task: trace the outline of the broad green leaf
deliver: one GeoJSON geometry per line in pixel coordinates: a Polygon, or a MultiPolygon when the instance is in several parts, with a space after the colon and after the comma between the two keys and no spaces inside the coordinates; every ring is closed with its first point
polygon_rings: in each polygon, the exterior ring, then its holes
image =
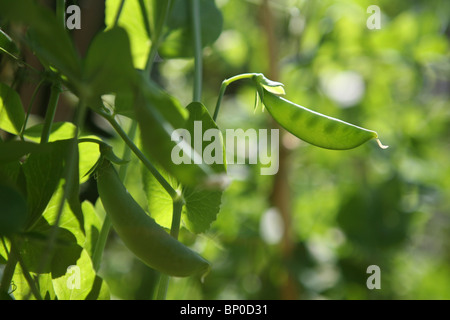
{"type": "MultiPolygon", "coordinates": [[[[148,211],[158,224],[170,230],[172,221],[173,202],[171,196],[167,192],[149,171],[142,165],[142,178],[144,189],[148,202],[148,211]]],[[[165,170],[158,166],[157,167],[159,172],[174,189],[178,187],[176,179],[167,174],[165,170]]]]}
{"type": "Polygon", "coordinates": [[[16,59],[17,59],[18,56],[20,52],[16,45],[9,35],[7,35],[4,31],[0,29],[0,51],[4,51],[3,52],[8,54],[12,57],[16,59]]]}
{"type": "MultiPolygon", "coordinates": [[[[17,161],[12,161],[5,163],[0,163],[0,181],[5,184],[8,184],[17,188],[18,189],[20,189],[23,194],[26,194],[25,189],[21,183],[23,181],[20,181],[23,176],[22,175],[22,169],[20,161],[15,160],[17,161]]],[[[2,149],[0,147],[0,153],[2,149]]]]}
{"type": "Polygon", "coordinates": [[[73,43],[70,38],[65,26],[61,25],[57,20],[54,13],[48,8],[38,4],[36,1],[28,0],[15,0],[13,1],[0,1],[0,16],[5,19],[16,22],[22,23],[28,26],[28,35],[24,40],[32,49],[45,65],[49,65],[56,69],[69,78],[74,83],[79,86],[81,64],[73,43]]]}
{"type": "Polygon", "coordinates": [[[143,78],[141,82],[141,90],[138,101],[135,105],[135,109],[140,130],[143,149],[153,161],[157,163],[171,175],[185,185],[195,185],[206,181],[204,180],[215,173],[209,166],[201,162],[199,155],[193,150],[188,142],[183,139],[180,132],[184,130],[188,114],[175,99],[157,87],[143,78]],[[186,160],[182,162],[176,161],[174,163],[173,155],[179,150],[185,154],[186,160]]]}
{"type": "Polygon", "coordinates": [[[133,92],[131,91],[123,91],[118,93],[115,97],[114,108],[114,113],[122,115],[128,117],[132,119],[136,119],[134,107],[134,105],[136,102],[135,96],[133,92]]]}
{"type": "Polygon", "coordinates": [[[226,172],[226,156],[224,146],[222,133],[215,122],[210,115],[206,107],[202,103],[196,102],[192,102],[186,108],[189,112],[189,117],[185,127],[190,133],[192,138],[191,145],[198,153],[202,155],[204,161],[209,161],[211,166],[215,172],[222,173],[226,172]]]}
{"type": "MultiPolygon", "coordinates": [[[[101,278],[95,274],[89,255],[89,251],[95,243],[100,223],[90,203],[83,203],[83,208],[86,218],[85,222],[86,236],[81,229],[75,215],[66,200],[59,226],[56,241],[54,255],[49,265],[40,276],[38,287],[43,297],[49,299],[67,300],[92,299],[109,299],[109,291],[107,286],[101,278]],[[79,289],[75,280],[79,274],[79,289]],[[79,273],[74,273],[74,266],[78,267],[79,273]]],[[[59,202],[63,193],[62,184],[55,193],[45,212],[32,231],[25,234],[23,238],[23,244],[21,248],[21,254],[32,276],[36,274],[41,265],[46,248],[48,238],[53,230],[52,226],[55,222],[59,202]]],[[[13,280],[17,288],[14,294],[16,299],[24,298],[28,291],[28,284],[23,277],[22,270],[18,268],[13,280]]]]}
{"type": "MultiPolygon", "coordinates": [[[[100,153],[98,149],[98,145],[99,144],[88,142],[78,144],[80,175],[80,184],[87,181],[90,177],[86,175],[92,167],[96,163],[100,153]]],[[[70,139],[74,137],[75,125],[70,122],[55,122],[52,126],[52,130],[49,138],[49,142],[53,142],[57,141],[70,139]]],[[[44,124],[39,124],[25,130],[24,137],[28,140],[39,142],[41,139],[41,132],[44,124]]],[[[23,147],[24,151],[33,152],[39,151],[43,152],[39,145],[30,144],[27,142],[16,142],[18,151],[23,147]]],[[[97,136],[85,136],[84,138],[100,139],[97,136]]],[[[2,150],[4,146],[0,144],[0,150],[2,150]]],[[[0,163],[2,159],[0,155],[0,163]]],[[[12,149],[12,145],[10,149],[12,149]]]]}
{"type": "Polygon", "coordinates": [[[30,153],[38,154],[48,152],[51,148],[47,145],[42,146],[35,143],[23,141],[17,141],[11,140],[13,141],[8,141],[0,144],[0,163],[5,163],[20,159],[24,156],[30,153]]]}
{"type": "MultiPolygon", "coordinates": [[[[209,157],[212,161],[211,166],[215,172],[224,174],[226,170],[226,157],[222,135],[218,127],[203,104],[197,102],[193,102],[187,106],[190,116],[187,124],[187,128],[193,137],[192,146],[197,152],[201,153],[204,160],[209,157]],[[211,136],[207,138],[206,132],[210,132],[211,136]],[[201,147],[201,151],[196,149],[201,147]]],[[[183,220],[187,228],[194,233],[199,233],[204,232],[209,229],[211,223],[215,221],[220,209],[222,190],[210,190],[199,186],[191,187],[188,186],[184,188],[183,193],[186,203],[183,209],[183,220]]]]}
{"type": "Polygon", "coordinates": [[[27,203],[25,198],[23,194],[18,190],[9,184],[5,183],[4,181],[0,181],[0,236],[8,236],[23,230],[24,225],[26,220],[27,208],[27,203]]]}
{"type": "MultiPolygon", "coordinates": [[[[73,138],[75,130],[75,125],[69,122],[56,122],[52,124],[51,131],[48,142],[52,142],[60,140],[65,140],[73,138]]],[[[38,124],[28,128],[24,132],[24,138],[34,142],[39,143],[41,139],[41,135],[43,127],[43,124],[38,124]]]]}
{"type": "MultiPolygon", "coordinates": [[[[125,1],[124,5],[122,9],[118,23],[119,26],[125,29],[129,36],[134,67],[138,69],[145,69],[147,58],[149,54],[151,46],[151,40],[145,24],[145,19],[142,13],[140,4],[138,0],[134,0],[130,1],[125,1]]],[[[114,25],[117,13],[122,0],[106,0],[105,5],[105,23],[108,29],[112,28],[114,25]]],[[[149,1],[142,1],[148,16],[150,14],[148,5],[149,1]]]]}
{"type": "MultiPolygon", "coordinates": [[[[54,192],[58,186],[64,174],[68,158],[68,152],[72,144],[72,140],[62,140],[46,144],[47,152],[32,153],[22,167],[26,178],[27,190],[28,211],[27,226],[30,227],[40,216],[45,209],[54,192]]],[[[78,195],[78,179],[74,180],[75,185],[72,189],[75,193],[71,195],[71,199],[78,195]]],[[[81,209],[73,208],[80,214],[81,209]]],[[[78,215],[79,219],[82,219],[82,215],[78,215]]],[[[78,158],[78,152],[75,156],[78,158]]],[[[77,175],[79,174],[77,169],[77,175]]]]}
{"type": "Polygon", "coordinates": [[[68,266],[75,264],[81,254],[82,248],[77,242],[77,238],[70,231],[65,228],[57,227],[57,236],[53,248],[53,256],[48,260],[48,264],[44,265],[43,259],[47,257],[48,249],[47,243],[53,229],[53,227],[42,217],[32,231],[22,235],[23,242],[20,252],[30,272],[34,272],[51,273],[52,278],[57,278],[65,274],[68,266]]]}
{"type": "Polygon", "coordinates": [[[136,73],[134,69],[130,49],[130,45],[127,33],[123,28],[116,27],[114,28],[97,34],[90,46],[84,64],[83,79],[87,84],[84,88],[83,96],[89,99],[95,98],[96,99],[105,94],[116,93],[125,90],[129,90],[130,86],[136,81],[136,73]]]}
{"type": "Polygon", "coordinates": [[[8,86],[0,82],[0,129],[16,135],[20,133],[24,122],[25,116],[24,110],[19,96],[17,92],[8,86]]]}
{"type": "MultiPolygon", "coordinates": [[[[98,148],[98,144],[89,142],[79,143],[79,166],[80,184],[86,182],[90,176],[86,176],[86,175],[96,162],[100,154],[98,148]]],[[[52,129],[49,138],[49,142],[64,140],[70,139],[74,137],[75,128],[74,124],[67,122],[56,122],[52,124],[52,129]]],[[[24,137],[28,140],[39,142],[41,138],[41,132],[44,124],[38,124],[25,130],[24,137]]],[[[91,138],[100,140],[97,136],[85,136],[82,138],[91,138]]]]}
{"type": "MultiPolygon", "coordinates": [[[[160,55],[164,58],[186,58],[194,56],[194,39],[190,9],[190,1],[182,0],[175,0],[166,26],[165,33],[165,38],[159,49],[160,55]]],[[[222,14],[216,5],[214,0],[200,0],[200,21],[202,45],[204,47],[211,45],[220,35],[222,30],[223,20],[222,14]]]]}
{"type": "Polygon", "coordinates": [[[186,202],[182,212],[183,221],[188,230],[194,233],[201,233],[207,231],[210,227],[211,223],[215,221],[220,210],[221,199],[223,191],[204,189],[197,187],[186,187],[183,193],[186,202]]]}
{"type": "Polygon", "coordinates": [[[80,257],[76,262],[76,264],[68,266],[66,273],[62,276],[53,280],[53,286],[58,300],[109,300],[110,298],[109,289],[106,283],[94,271],[88,252],[84,249],[81,253],[80,257]]]}
{"type": "MultiPolygon", "coordinates": [[[[86,182],[89,178],[88,173],[97,162],[100,155],[99,147],[97,143],[88,142],[78,143],[79,163],[79,170],[80,184],[86,182]]],[[[83,136],[83,138],[91,138],[101,140],[97,137],[93,136],[83,136]]]]}
{"type": "MultiPolygon", "coordinates": [[[[191,231],[195,233],[200,233],[209,229],[211,223],[215,220],[220,208],[222,192],[221,190],[212,190],[198,187],[184,187],[183,192],[186,204],[183,208],[182,217],[183,224],[191,231]]],[[[206,108],[201,103],[192,103],[186,108],[190,113],[185,129],[189,131],[192,137],[196,134],[200,137],[201,141],[198,146],[203,150],[196,150],[202,153],[208,145],[209,147],[216,142],[219,149],[219,154],[222,153],[221,161],[212,164],[211,167],[215,172],[224,173],[226,168],[224,147],[221,134],[217,126],[210,116],[206,108]],[[217,133],[218,141],[203,141],[204,132],[211,129],[217,133]],[[197,126],[194,125],[197,120],[197,126]]],[[[143,182],[148,201],[148,209],[152,217],[161,225],[167,228],[171,227],[173,203],[171,198],[154,177],[143,168],[143,182]]],[[[158,170],[175,189],[177,184],[175,180],[163,170],[158,170]]],[[[194,149],[194,143],[192,140],[191,144],[194,149]]]]}
{"type": "Polygon", "coordinates": [[[58,213],[60,201],[64,193],[63,182],[61,182],[50,200],[46,209],[40,218],[30,231],[23,235],[23,244],[21,249],[21,253],[31,272],[36,272],[51,273],[53,279],[63,276],[66,272],[67,267],[76,263],[80,256],[85,240],[84,225],[80,225],[78,217],[79,213],[71,208],[75,207],[65,200],[57,229],[57,236],[55,242],[54,253],[48,265],[42,266],[42,260],[48,248],[48,240],[54,229],[58,213]]]}

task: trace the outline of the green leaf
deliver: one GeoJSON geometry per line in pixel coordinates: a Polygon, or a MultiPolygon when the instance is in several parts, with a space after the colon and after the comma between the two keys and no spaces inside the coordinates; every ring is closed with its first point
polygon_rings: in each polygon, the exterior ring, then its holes
{"type": "MultiPolygon", "coordinates": [[[[26,178],[27,188],[28,213],[27,226],[30,227],[41,215],[59,184],[63,176],[67,161],[68,151],[71,146],[72,140],[62,140],[46,144],[47,152],[32,153],[22,167],[26,178]]],[[[78,195],[78,180],[75,180],[77,185],[73,188],[78,195]]]]}
{"type": "Polygon", "coordinates": [[[132,119],[136,119],[134,107],[134,105],[136,102],[135,96],[133,92],[124,90],[124,91],[117,93],[115,97],[114,108],[114,113],[122,115],[128,117],[132,119]]]}
{"type": "MultiPolygon", "coordinates": [[[[100,155],[99,147],[97,143],[88,142],[78,143],[79,163],[79,172],[80,184],[86,182],[89,178],[88,174],[93,167],[97,162],[100,155]]],[[[89,138],[101,140],[95,136],[83,136],[83,138],[89,138]]]]}
{"type": "Polygon", "coordinates": [[[0,180],[0,236],[11,235],[17,232],[22,231],[25,224],[27,211],[27,205],[26,200],[23,194],[18,190],[12,186],[0,180]]]}
{"type": "MultiPolygon", "coordinates": [[[[96,162],[100,154],[98,148],[98,144],[89,142],[79,144],[79,168],[80,184],[86,182],[90,176],[86,176],[86,175],[96,162]]],[[[75,125],[69,122],[56,122],[52,124],[51,133],[49,137],[49,142],[52,142],[70,139],[74,137],[75,125]]],[[[41,132],[44,124],[39,124],[26,129],[24,133],[24,138],[35,142],[39,142],[41,138],[41,132]]],[[[93,136],[85,136],[82,138],[91,138],[101,140],[97,137],[92,135],[93,136]]],[[[35,152],[39,149],[39,145],[37,145],[30,151],[35,152]]],[[[0,150],[2,150],[2,146],[0,144],[0,150]]]]}
{"type": "Polygon", "coordinates": [[[153,84],[143,78],[141,82],[141,94],[138,101],[135,105],[137,118],[141,134],[141,138],[143,149],[149,156],[152,161],[157,163],[172,176],[185,185],[196,185],[205,182],[206,179],[214,173],[211,167],[201,162],[198,154],[194,152],[189,143],[180,138],[178,129],[184,130],[188,114],[175,99],[153,84]],[[176,164],[172,158],[173,153],[178,149],[185,154],[187,160],[176,164]]]}
{"type": "Polygon", "coordinates": [[[0,29],[0,51],[4,51],[3,52],[8,54],[12,57],[16,59],[17,59],[20,52],[16,45],[9,35],[7,35],[4,31],[0,29]]]}
{"type": "Polygon", "coordinates": [[[189,112],[189,117],[186,126],[186,128],[190,133],[194,140],[191,144],[195,151],[202,155],[206,162],[205,156],[210,156],[211,166],[215,172],[222,173],[226,172],[226,157],[222,133],[217,125],[210,115],[208,110],[202,103],[196,102],[191,102],[186,108],[189,112]],[[204,136],[207,131],[212,136],[206,137],[204,136]]]}
{"type": "Polygon", "coordinates": [[[17,92],[8,86],[0,82],[0,129],[8,132],[12,134],[18,135],[22,128],[24,122],[25,116],[24,110],[19,96],[17,92]]]}
{"type": "MultiPolygon", "coordinates": [[[[19,177],[21,177],[22,169],[20,161],[12,161],[10,162],[4,163],[0,163],[0,181],[1,181],[6,184],[9,184],[20,189],[23,187],[18,183],[20,179],[19,177]]],[[[21,192],[25,194],[24,190],[21,192]]],[[[0,151],[2,150],[0,147],[0,151]]]]}
{"type": "Polygon", "coordinates": [[[83,79],[86,84],[84,88],[83,96],[88,99],[97,98],[105,94],[116,93],[125,90],[129,90],[130,86],[136,81],[136,73],[134,69],[133,64],[128,36],[125,30],[119,27],[114,28],[100,33],[95,37],[90,46],[84,64],[84,68],[83,79]]]}
{"type": "MultiPolygon", "coordinates": [[[[44,298],[63,300],[94,299],[109,299],[109,291],[103,280],[95,274],[89,254],[95,244],[101,224],[91,204],[87,202],[83,202],[83,211],[86,218],[85,223],[86,234],[82,231],[76,218],[76,214],[72,211],[69,204],[66,200],[59,226],[54,255],[48,267],[44,269],[44,273],[40,274],[38,288],[44,298]],[[80,287],[73,286],[75,278],[78,274],[73,272],[74,266],[78,267],[80,278],[80,287]]],[[[32,276],[34,276],[41,265],[41,260],[45,253],[48,238],[52,230],[52,226],[55,222],[59,202],[63,193],[62,183],[54,195],[42,217],[31,232],[24,234],[21,254],[32,276]]],[[[17,298],[23,298],[28,292],[28,285],[23,276],[22,272],[19,267],[13,279],[18,288],[13,295],[17,298]]]]}
{"type": "Polygon", "coordinates": [[[15,141],[13,140],[0,144],[0,163],[5,163],[20,159],[24,156],[31,153],[38,154],[48,152],[51,148],[47,145],[40,145],[32,142],[20,141],[15,141]]]}
{"type": "Polygon", "coordinates": [[[65,27],[58,22],[54,13],[50,9],[36,3],[36,1],[28,0],[16,0],[14,1],[0,1],[0,13],[1,17],[15,22],[19,22],[29,26],[28,35],[24,40],[32,49],[45,65],[49,65],[56,69],[66,76],[72,81],[77,84],[80,78],[81,63],[74,46],[65,27]]]}
{"type": "Polygon", "coordinates": [[[53,250],[53,255],[49,261],[48,265],[43,266],[43,259],[48,251],[47,243],[53,228],[44,218],[41,218],[33,231],[22,235],[23,240],[20,252],[29,271],[35,273],[39,272],[51,274],[52,278],[57,278],[63,276],[66,272],[67,267],[76,263],[80,256],[82,249],[73,233],[66,229],[67,228],[58,227],[57,232],[57,236],[53,250]]]}
{"type": "MultiPolygon", "coordinates": [[[[211,223],[215,220],[220,208],[222,194],[222,190],[212,190],[197,186],[195,187],[184,187],[183,194],[186,202],[182,212],[182,219],[184,226],[194,233],[199,233],[204,232],[209,229],[211,223]]],[[[167,228],[171,227],[173,203],[171,198],[154,177],[144,169],[143,172],[143,182],[148,201],[148,209],[154,219],[161,225],[167,228]]],[[[222,163],[214,163],[211,166],[215,172],[224,173],[226,169],[224,145],[219,129],[209,114],[206,108],[200,103],[194,103],[190,104],[187,108],[190,112],[189,118],[185,127],[191,134],[194,138],[195,121],[201,122],[201,130],[197,124],[197,129],[201,139],[205,131],[210,129],[217,130],[219,139],[218,146],[222,151],[222,163]]],[[[163,170],[158,170],[175,189],[177,186],[177,182],[163,170]]],[[[202,141],[200,145],[203,152],[207,146],[211,146],[215,141],[202,141]]]]}
{"type": "MultiPolygon", "coordinates": [[[[159,54],[164,58],[186,58],[194,56],[194,38],[189,5],[191,1],[181,0],[174,0],[172,9],[166,25],[165,34],[165,38],[159,49],[159,54]]],[[[222,30],[223,20],[221,12],[217,7],[214,0],[200,0],[200,18],[202,47],[210,46],[220,35],[222,30]]]]}
{"type": "MultiPolygon", "coordinates": [[[[168,229],[171,228],[172,221],[173,201],[171,197],[167,192],[149,171],[142,164],[142,178],[144,189],[148,202],[148,211],[153,219],[160,225],[168,229]]],[[[178,186],[177,181],[164,170],[160,167],[156,166],[159,172],[175,190],[178,186]]]]}
{"type": "MultiPolygon", "coordinates": [[[[150,36],[146,29],[145,20],[138,0],[134,0],[132,1],[125,1],[118,23],[119,26],[125,29],[129,36],[134,67],[138,69],[145,69],[147,58],[149,54],[151,46],[151,41],[150,36]]],[[[105,3],[105,22],[107,29],[111,29],[113,27],[120,4],[122,0],[107,0],[105,3]]],[[[148,3],[150,1],[143,1],[147,14],[150,15],[148,3]]]]}
{"type": "MultiPolygon", "coordinates": [[[[222,135],[218,127],[203,104],[194,102],[186,107],[190,113],[187,128],[195,140],[192,143],[195,150],[203,155],[203,159],[206,161],[207,157],[211,156],[211,160],[214,160],[211,166],[215,172],[224,174],[226,171],[226,155],[222,135]],[[211,141],[206,141],[204,133],[208,131],[216,134],[211,136],[211,141]],[[209,154],[205,154],[208,149],[212,150],[209,154]],[[201,143],[194,144],[201,138],[201,143]],[[201,147],[201,151],[196,149],[201,147]]],[[[216,217],[220,210],[221,199],[223,190],[212,190],[198,186],[183,188],[183,194],[186,202],[182,213],[184,223],[189,230],[195,233],[200,233],[208,230],[212,222],[216,220],[216,217]]]]}
{"type": "Polygon", "coordinates": [[[49,202],[46,209],[40,218],[30,231],[23,235],[23,244],[20,251],[30,271],[35,272],[51,273],[53,279],[63,276],[66,272],[68,266],[76,264],[81,254],[85,240],[84,225],[80,225],[78,217],[79,213],[72,209],[75,207],[69,201],[65,200],[62,213],[59,222],[55,244],[54,253],[49,264],[42,269],[42,259],[46,253],[48,240],[53,231],[53,226],[56,222],[60,201],[64,193],[63,184],[62,180],[49,202]]]}

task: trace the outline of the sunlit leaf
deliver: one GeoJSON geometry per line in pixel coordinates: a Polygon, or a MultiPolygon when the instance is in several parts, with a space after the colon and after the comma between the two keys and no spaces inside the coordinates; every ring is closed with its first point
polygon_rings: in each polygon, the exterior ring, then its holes
{"type": "Polygon", "coordinates": [[[0,82],[0,129],[16,135],[20,133],[24,122],[25,116],[24,110],[19,96],[17,92],[8,86],[0,82]]]}
{"type": "MultiPolygon", "coordinates": [[[[71,146],[72,140],[62,140],[46,144],[48,152],[32,153],[22,167],[26,178],[28,209],[29,207],[27,222],[28,227],[32,225],[40,216],[45,209],[48,203],[60,182],[64,174],[68,158],[68,152],[71,146]]],[[[78,193],[78,179],[75,179],[75,183],[74,194],[70,195],[72,200],[78,193]]],[[[76,157],[79,157],[77,152],[76,157]]],[[[77,169],[77,176],[78,174],[78,167],[77,169]]]]}
{"type": "MultiPolygon", "coordinates": [[[[151,41],[150,36],[146,29],[144,16],[142,15],[141,8],[139,1],[135,0],[131,1],[125,1],[117,25],[125,29],[129,36],[134,67],[138,69],[145,69],[146,64],[151,45],[151,41]]],[[[114,26],[117,13],[122,0],[107,0],[105,3],[105,22],[108,30],[114,26]]],[[[150,1],[142,1],[147,12],[149,9],[148,5],[150,1]]]]}
{"type": "MultiPolygon", "coordinates": [[[[52,125],[51,131],[48,142],[52,142],[60,140],[65,140],[70,139],[74,137],[74,133],[75,125],[69,122],[53,122],[52,125]]],[[[44,125],[42,124],[38,124],[28,128],[24,132],[24,138],[34,142],[39,143],[41,139],[42,130],[44,125]]]]}

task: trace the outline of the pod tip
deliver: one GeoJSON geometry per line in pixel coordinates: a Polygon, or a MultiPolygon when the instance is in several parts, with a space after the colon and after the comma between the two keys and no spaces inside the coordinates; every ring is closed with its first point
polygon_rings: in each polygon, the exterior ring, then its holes
{"type": "Polygon", "coordinates": [[[376,140],[380,148],[385,149],[386,149],[390,146],[385,145],[384,146],[378,138],[376,140]]]}
{"type": "Polygon", "coordinates": [[[202,272],[200,280],[202,284],[204,283],[205,279],[207,276],[211,271],[211,267],[209,263],[208,264],[206,270],[202,270],[204,271],[202,272]]]}

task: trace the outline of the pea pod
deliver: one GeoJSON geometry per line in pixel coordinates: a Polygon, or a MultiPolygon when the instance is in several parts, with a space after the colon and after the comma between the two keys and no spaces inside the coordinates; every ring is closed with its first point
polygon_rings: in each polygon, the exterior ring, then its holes
{"type": "Polygon", "coordinates": [[[313,145],[323,148],[337,150],[342,150],[351,149],[356,147],[371,139],[375,139],[381,148],[387,148],[387,146],[382,145],[376,132],[371,130],[365,129],[338,119],[327,116],[293,103],[267,90],[262,86],[258,86],[258,92],[262,100],[265,107],[276,121],[285,129],[300,139],[313,145]]]}
{"type": "Polygon", "coordinates": [[[205,259],[171,236],[149,216],[145,212],[133,198],[122,184],[116,171],[108,160],[104,159],[98,168],[97,175],[97,182],[98,192],[105,210],[110,217],[113,227],[126,246],[141,260],[149,266],[163,273],[177,277],[184,277],[197,274],[202,276],[209,271],[210,267],[209,263],[205,259]]]}

